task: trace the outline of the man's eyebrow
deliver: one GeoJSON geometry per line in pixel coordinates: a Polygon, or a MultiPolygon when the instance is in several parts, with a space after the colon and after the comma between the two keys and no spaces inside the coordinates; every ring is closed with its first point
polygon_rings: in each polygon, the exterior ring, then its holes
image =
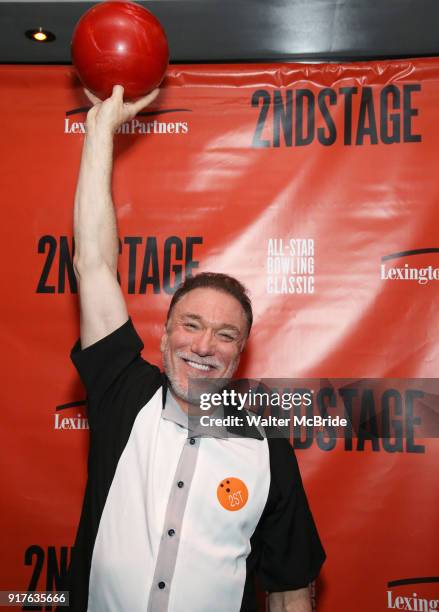
{"type": "MultiPolygon", "coordinates": [[[[227,329],[233,331],[234,331],[239,334],[241,334],[241,330],[237,327],[236,326],[229,323],[221,323],[220,325],[214,326],[218,329],[227,329]]],[[[186,317],[199,322],[204,323],[204,319],[200,316],[194,313],[182,313],[182,317],[186,317]]]]}
{"type": "Polygon", "coordinates": [[[182,315],[183,317],[187,317],[201,321],[202,321],[202,317],[193,313],[183,312],[182,315]]]}

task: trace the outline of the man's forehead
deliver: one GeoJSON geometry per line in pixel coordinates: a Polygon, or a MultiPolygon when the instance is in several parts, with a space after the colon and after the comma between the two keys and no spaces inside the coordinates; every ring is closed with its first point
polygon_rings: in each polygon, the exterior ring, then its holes
{"type": "Polygon", "coordinates": [[[173,310],[173,314],[178,317],[185,316],[190,316],[199,317],[206,321],[217,324],[228,324],[244,331],[247,325],[244,311],[239,301],[233,296],[222,291],[210,288],[198,288],[190,291],[183,296],[175,305],[173,310]]]}

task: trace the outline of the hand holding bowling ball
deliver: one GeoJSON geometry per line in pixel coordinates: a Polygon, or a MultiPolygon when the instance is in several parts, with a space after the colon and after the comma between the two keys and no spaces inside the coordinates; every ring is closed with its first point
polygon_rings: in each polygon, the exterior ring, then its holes
{"type": "Polygon", "coordinates": [[[104,99],[110,96],[115,85],[123,85],[125,98],[131,100],[141,97],[155,89],[163,79],[169,61],[169,51],[165,33],[158,19],[145,8],[133,2],[109,1],[94,6],[83,15],[75,27],[72,39],[72,61],[84,86],[98,98],[104,99]]]}
{"type": "Polygon", "coordinates": [[[155,89],[147,95],[133,102],[124,102],[123,98],[124,94],[124,90],[122,86],[116,85],[113,89],[112,95],[103,101],[98,98],[92,93],[85,88],[86,95],[93,104],[93,106],[87,114],[87,133],[91,134],[100,131],[103,133],[113,133],[124,123],[129,121],[135,117],[138,112],[153,102],[159,93],[159,89],[155,89]]]}

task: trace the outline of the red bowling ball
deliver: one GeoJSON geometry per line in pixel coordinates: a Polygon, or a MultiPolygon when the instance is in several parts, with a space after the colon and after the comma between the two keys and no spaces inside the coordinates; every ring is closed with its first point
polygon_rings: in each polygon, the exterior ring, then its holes
{"type": "Polygon", "coordinates": [[[94,6],[81,17],[75,28],[72,39],[72,61],[84,86],[101,99],[109,97],[115,84],[124,86],[124,99],[134,99],[146,94],[158,86],[163,79],[169,60],[169,50],[165,33],[159,21],[151,12],[134,2],[108,1],[94,6]]]}

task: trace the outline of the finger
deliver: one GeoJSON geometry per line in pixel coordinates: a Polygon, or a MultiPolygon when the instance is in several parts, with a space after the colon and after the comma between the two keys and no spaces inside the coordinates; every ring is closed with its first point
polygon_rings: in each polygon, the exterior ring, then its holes
{"type": "Polygon", "coordinates": [[[103,101],[100,99],[91,92],[88,89],[84,88],[84,92],[87,97],[93,104],[97,104],[103,101]]]}
{"type": "Polygon", "coordinates": [[[125,88],[121,85],[118,84],[113,86],[112,97],[120,102],[123,102],[124,89],[125,88]]]}
{"type": "Polygon", "coordinates": [[[146,107],[154,101],[157,97],[160,91],[161,90],[157,88],[151,92],[147,95],[132,103],[132,109],[135,114],[136,114],[141,110],[146,107]]]}

